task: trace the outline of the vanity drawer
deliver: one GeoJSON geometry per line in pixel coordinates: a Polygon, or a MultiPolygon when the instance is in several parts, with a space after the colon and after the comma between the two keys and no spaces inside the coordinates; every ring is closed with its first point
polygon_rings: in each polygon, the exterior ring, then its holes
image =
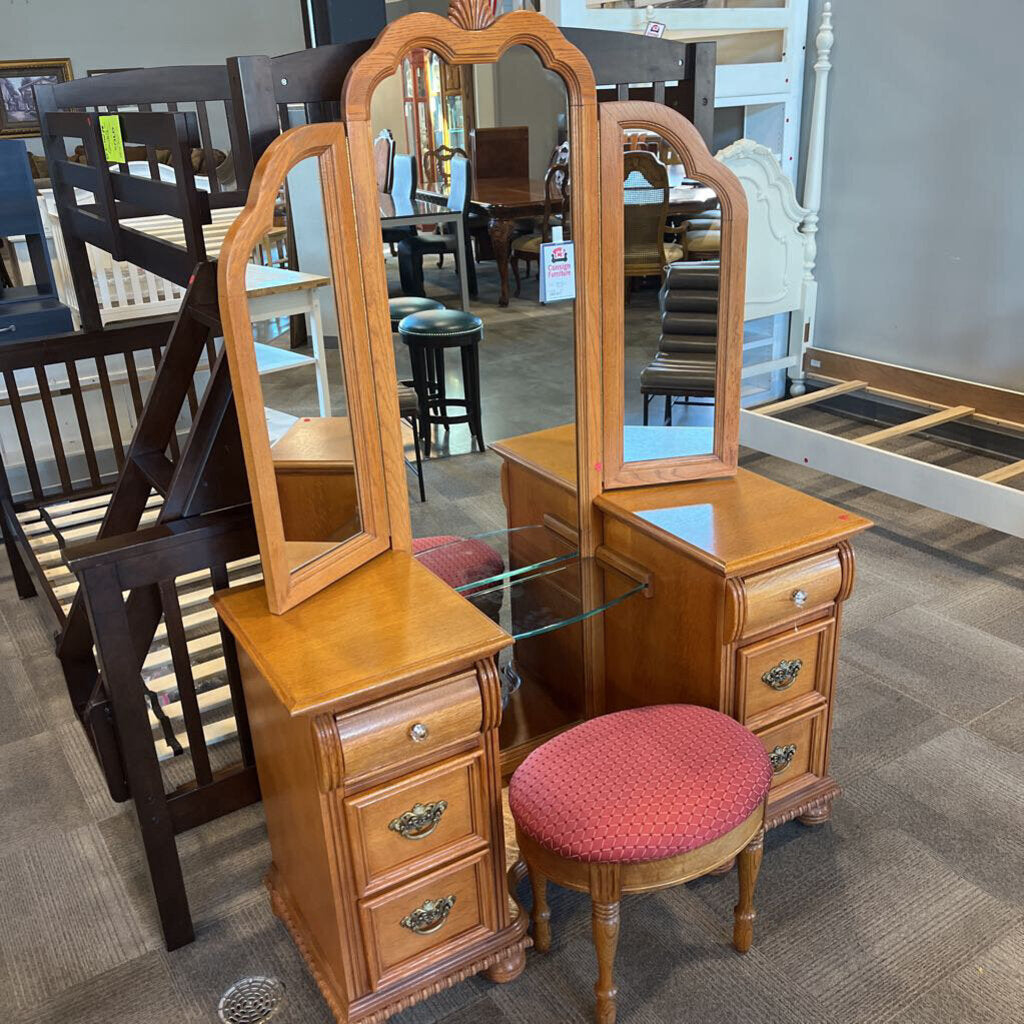
{"type": "Polygon", "coordinates": [[[808,776],[821,776],[824,772],[824,749],[827,707],[817,711],[807,712],[759,732],[758,736],[772,760],[773,775],[771,794],[786,790],[807,781],[808,776]]]}
{"type": "Polygon", "coordinates": [[[457,856],[469,853],[485,844],[489,833],[482,791],[482,754],[474,753],[452,759],[394,782],[348,798],[345,803],[355,869],[361,892],[377,890],[457,856]]]}
{"type": "Polygon", "coordinates": [[[360,902],[359,909],[372,986],[378,989],[401,977],[423,970],[425,966],[450,954],[457,947],[494,930],[493,890],[488,852],[483,851],[412,883],[360,902]]]}
{"type": "Polygon", "coordinates": [[[810,707],[822,706],[827,702],[831,672],[831,658],[835,629],[835,619],[829,619],[805,625],[741,648],[737,653],[736,693],[737,697],[737,719],[754,730],[768,725],[779,718],[810,707]]]}
{"type": "Polygon", "coordinates": [[[335,722],[341,744],[346,777],[350,778],[426,756],[451,744],[470,738],[481,731],[482,706],[479,686],[475,672],[469,672],[373,705],[367,708],[337,716],[335,722]]]}
{"type": "Polygon", "coordinates": [[[748,636],[787,622],[829,605],[836,599],[842,587],[843,572],[838,550],[832,549],[741,580],[742,608],[733,610],[740,615],[742,623],[741,636],[748,636]]]}

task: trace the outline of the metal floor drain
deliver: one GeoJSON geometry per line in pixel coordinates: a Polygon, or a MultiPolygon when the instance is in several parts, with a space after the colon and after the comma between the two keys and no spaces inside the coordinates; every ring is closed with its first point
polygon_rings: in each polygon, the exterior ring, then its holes
{"type": "Polygon", "coordinates": [[[218,1006],[219,1019],[226,1024],[263,1024],[273,1018],[284,1001],[284,986],[278,979],[262,976],[255,976],[240,980],[231,986],[223,995],[218,1006]]]}

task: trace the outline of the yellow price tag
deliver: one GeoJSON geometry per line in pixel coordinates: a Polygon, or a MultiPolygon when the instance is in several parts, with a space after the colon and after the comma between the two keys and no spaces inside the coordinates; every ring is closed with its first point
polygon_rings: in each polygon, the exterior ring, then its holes
{"type": "Polygon", "coordinates": [[[126,160],[120,123],[119,116],[115,115],[100,115],[99,120],[102,143],[105,157],[109,162],[123,164],[126,160]]]}

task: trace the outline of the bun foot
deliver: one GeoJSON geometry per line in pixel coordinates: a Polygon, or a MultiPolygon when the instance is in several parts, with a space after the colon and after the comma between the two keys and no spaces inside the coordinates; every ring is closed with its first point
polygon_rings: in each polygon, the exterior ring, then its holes
{"type": "Polygon", "coordinates": [[[485,975],[490,981],[500,984],[505,984],[513,981],[519,977],[525,968],[526,961],[524,948],[520,946],[510,952],[507,958],[498,962],[486,970],[485,975]]]}
{"type": "Polygon", "coordinates": [[[798,816],[798,821],[807,826],[814,826],[821,825],[827,822],[831,819],[833,805],[831,800],[827,800],[804,813],[798,816]]]}

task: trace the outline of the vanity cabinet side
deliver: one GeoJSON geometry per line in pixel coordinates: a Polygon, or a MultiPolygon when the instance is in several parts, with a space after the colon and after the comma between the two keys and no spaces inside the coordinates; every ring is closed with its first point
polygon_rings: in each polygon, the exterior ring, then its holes
{"type": "Polygon", "coordinates": [[[319,985],[337,1015],[341,1006],[327,992],[337,992],[346,1004],[368,988],[354,917],[346,921],[346,908],[352,905],[352,882],[345,891],[341,873],[347,860],[336,845],[344,840],[336,834],[331,809],[332,793],[322,791],[322,758],[317,754],[316,719],[290,716],[244,649],[239,644],[238,655],[273,862],[266,880],[276,914],[288,923],[290,932],[304,936],[304,957],[326,976],[319,985]]]}

